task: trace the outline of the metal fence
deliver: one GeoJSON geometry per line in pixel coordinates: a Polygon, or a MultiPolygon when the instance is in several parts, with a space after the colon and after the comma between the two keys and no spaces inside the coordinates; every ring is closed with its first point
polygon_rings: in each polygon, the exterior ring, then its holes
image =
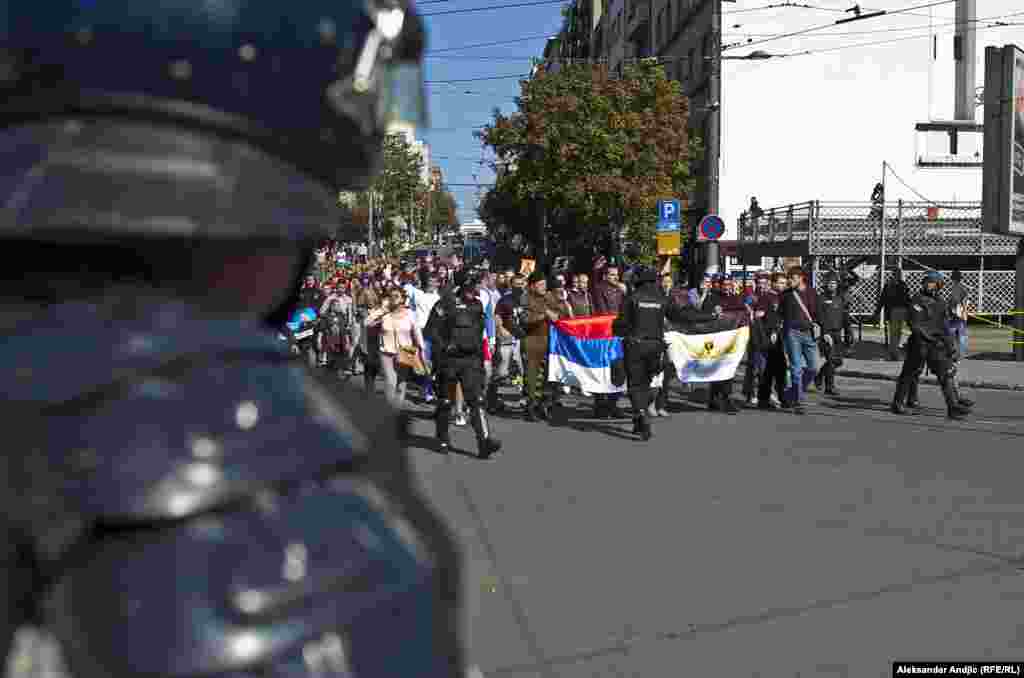
{"type": "MultiPolygon", "coordinates": [[[[862,265],[857,271],[861,278],[850,293],[853,312],[860,315],[873,313],[882,288],[890,273],[879,279],[878,263],[883,259],[899,261],[938,256],[977,257],[977,270],[964,270],[962,283],[969,292],[969,313],[1000,316],[1014,311],[1015,275],[1013,270],[985,270],[983,256],[1015,256],[1018,238],[982,232],[981,203],[916,203],[899,201],[882,206],[869,203],[811,201],[766,210],[756,218],[746,213],[740,216],[738,233],[741,244],[784,243],[806,243],[806,251],[816,263],[820,257],[849,258],[870,256],[875,265],[862,265]]],[[[904,270],[905,280],[912,291],[918,289],[925,270],[904,270]]],[[[940,271],[948,277],[950,270],[940,271]]]]}
{"type": "Polygon", "coordinates": [[[882,207],[868,203],[832,203],[810,201],[766,210],[756,219],[745,213],[739,217],[739,240],[744,243],[807,242],[810,255],[853,256],[883,254],[895,256],[908,255],[930,256],[939,255],[1016,255],[1017,238],[982,232],[981,203],[915,203],[899,201],[882,207]]]}
{"type": "MultiPolygon", "coordinates": [[[[1015,287],[1015,271],[967,271],[962,271],[963,277],[961,282],[968,292],[968,297],[965,303],[968,313],[976,315],[990,315],[994,316],[1009,315],[1014,309],[1015,287]]],[[[880,282],[877,271],[862,278],[849,292],[851,313],[862,316],[872,314],[876,309],[881,287],[891,278],[893,272],[886,272],[886,277],[880,282]]],[[[919,290],[926,271],[920,270],[904,270],[904,280],[910,290],[919,290]]],[[[947,297],[949,288],[947,283],[940,294],[947,297]]],[[[939,271],[949,280],[950,271],[939,271]]]]}

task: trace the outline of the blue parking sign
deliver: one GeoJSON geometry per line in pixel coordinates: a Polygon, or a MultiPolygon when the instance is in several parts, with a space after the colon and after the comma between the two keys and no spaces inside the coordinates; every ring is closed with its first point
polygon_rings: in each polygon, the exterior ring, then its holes
{"type": "Polygon", "coordinates": [[[680,200],[663,200],[657,202],[658,216],[658,220],[664,222],[681,222],[680,200]]]}

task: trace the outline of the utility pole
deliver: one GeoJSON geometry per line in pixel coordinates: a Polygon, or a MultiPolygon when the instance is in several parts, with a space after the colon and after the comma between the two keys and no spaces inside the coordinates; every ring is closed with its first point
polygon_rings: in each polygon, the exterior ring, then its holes
{"type": "MultiPolygon", "coordinates": [[[[959,121],[975,121],[975,112],[977,43],[976,36],[977,25],[976,16],[976,0],[956,0],[954,48],[955,72],[955,119],[959,121]]],[[[956,153],[956,147],[951,152],[956,153]]]]}
{"type": "Polygon", "coordinates": [[[368,214],[368,249],[370,256],[374,256],[375,242],[375,234],[374,221],[375,217],[374,210],[374,193],[372,190],[368,192],[369,203],[368,214]]]}
{"type": "MultiPolygon", "coordinates": [[[[706,163],[708,169],[707,214],[719,214],[721,131],[721,121],[722,33],[721,29],[723,0],[710,0],[713,4],[712,9],[711,43],[712,49],[708,100],[706,113],[709,117],[707,134],[709,138],[705,140],[707,152],[706,163]]],[[[718,273],[719,249],[717,241],[708,241],[705,245],[705,273],[718,273]]],[[[695,224],[693,233],[696,237],[695,224]]]]}

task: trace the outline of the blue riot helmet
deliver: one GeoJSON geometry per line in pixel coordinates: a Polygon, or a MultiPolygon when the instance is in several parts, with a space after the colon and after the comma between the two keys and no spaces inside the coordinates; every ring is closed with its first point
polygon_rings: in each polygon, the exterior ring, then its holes
{"type": "Polygon", "coordinates": [[[298,331],[304,323],[308,323],[313,322],[317,319],[318,315],[315,309],[308,307],[294,311],[286,324],[293,332],[298,331]]]}
{"type": "Polygon", "coordinates": [[[5,277],[42,302],[64,300],[109,287],[112,281],[148,285],[224,312],[262,315],[278,326],[284,322],[316,242],[338,227],[337,191],[365,188],[380,164],[384,136],[392,123],[423,124],[424,110],[421,59],[424,41],[422,23],[404,0],[314,0],[286,3],[246,0],[224,3],[189,0],[171,3],[148,0],[82,0],[75,2],[9,2],[0,16],[0,237],[8,257],[5,277]]]}

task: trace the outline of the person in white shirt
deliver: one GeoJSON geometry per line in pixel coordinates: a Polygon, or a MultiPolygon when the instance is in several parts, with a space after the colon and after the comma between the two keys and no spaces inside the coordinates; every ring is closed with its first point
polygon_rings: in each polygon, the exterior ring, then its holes
{"type": "MultiPolygon", "coordinates": [[[[413,300],[413,310],[416,323],[422,335],[434,305],[440,300],[440,279],[435,275],[429,275],[423,274],[421,278],[420,288],[416,290],[413,300]]],[[[420,384],[424,394],[425,401],[429,403],[435,400],[432,378],[429,374],[422,378],[420,384]]],[[[429,369],[431,358],[431,344],[428,338],[424,338],[424,359],[428,365],[428,371],[433,371],[429,369]]]]}
{"type": "Polygon", "coordinates": [[[483,392],[486,393],[493,374],[493,355],[496,350],[496,330],[494,318],[494,312],[502,294],[496,288],[496,277],[494,273],[488,271],[481,274],[481,283],[478,295],[485,312],[485,337],[489,351],[484,355],[489,357],[485,357],[485,378],[483,392]]]}

